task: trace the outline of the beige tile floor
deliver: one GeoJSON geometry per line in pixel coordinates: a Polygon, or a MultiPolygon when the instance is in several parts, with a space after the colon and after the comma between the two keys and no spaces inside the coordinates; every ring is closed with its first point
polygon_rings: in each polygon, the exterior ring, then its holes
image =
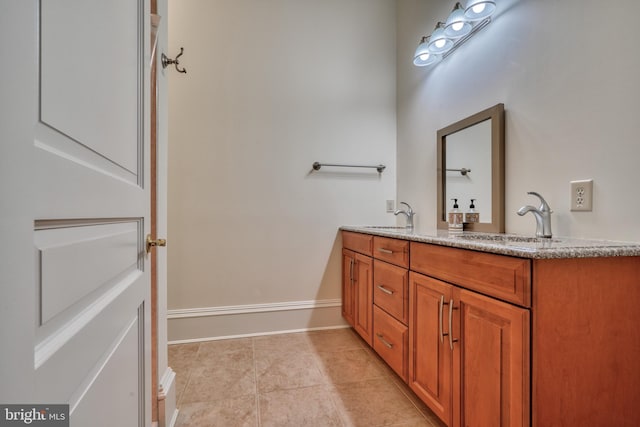
{"type": "Polygon", "coordinates": [[[169,363],[177,375],[177,399],[179,414],[176,427],[238,426],[275,427],[383,426],[406,427],[442,427],[439,421],[415,396],[407,387],[351,329],[331,330],[183,344],[169,346],[169,363]]]}

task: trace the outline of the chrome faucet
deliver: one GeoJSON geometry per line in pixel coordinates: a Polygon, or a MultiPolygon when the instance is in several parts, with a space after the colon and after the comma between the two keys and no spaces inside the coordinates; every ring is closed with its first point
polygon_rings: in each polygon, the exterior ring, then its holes
{"type": "Polygon", "coordinates": [[[406,215],[407,218],[406,223],[406,228],[409,229],[413,229],[413,217],[415,216],[415,212],[412,209],[410,205],[404,202],[400,202],[400,204],[406,205],[407,209],[405,210],[398,210],[394,211],[394,215],[402,214],[406,215]]]}
{"type": "Polygon", "coordinates": [[[552,211],[548,204],[542,196],[535,192],[531,191],[526,194],[537,196],[541,202],[540,208],[536,208],[530,205],[522,206],[517,212],[518,215],[522,216],[529,212],[533,214],[536,220],[536,237],[552,238],[551,223],[551,215],[552,211]]]}

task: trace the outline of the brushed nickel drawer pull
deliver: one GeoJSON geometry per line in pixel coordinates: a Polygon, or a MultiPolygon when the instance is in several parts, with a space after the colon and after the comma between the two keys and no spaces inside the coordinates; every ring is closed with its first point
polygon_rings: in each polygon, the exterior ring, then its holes
{"type": "Polygon", "coordinates": [[[439,328],[440,342],[442,343],[444,342],[443,325],[443,311],[444,299],[444,295],[441,295],[440,301],[439,304],[439,328]]]}
{"type": "Polygon", "coordinates": [[[391,250],[383,248],[377,248],[378,251],[386,254],[392,254],[395,253],[391,250]]]}
{"type": "Polygon", "coordinates": [[[394,292],[386,288],[382,285],[377,285],[377,288],[384,292],[385,293],[389,295],[393,295],[394,293],[394,292]]]}
{"type": "Polygon", "coordinates": [[[453,311],[454,309],[458,309],[453,307],[453,300],[450,300],[449,307],[449,334],[448,332],[450,347],[453,352],[453,344],[454,342],[458,342],[458,339],[453,339],[452,335],[453,335],[452,325],[453,311]]]}
{"type": "Polygon", "coordinates": [[[382,334],[378,333],[376,335],[381,342],[387,347],[390,349],[392,349],[394,345],[385,340],[382,334]]]}

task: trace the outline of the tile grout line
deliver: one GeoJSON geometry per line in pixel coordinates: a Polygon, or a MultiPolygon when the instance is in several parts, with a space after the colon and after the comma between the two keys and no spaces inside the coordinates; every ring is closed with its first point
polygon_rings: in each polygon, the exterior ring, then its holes
{"type": "Polygon", "coordinates": [[[423,408],[413,399],[418,399],[417,396],[412,397],[409,393],[413,393],[408,384],[394,372],[390,371],[389,373],[391,381],[412,407],[414,407],[419,414],[424,420],[428,422],[429,426],[433,427],[437,427],[429,417],[425,414],[423,408]]]}
{"type": "Polygon", "coordinates": [[[198,349],[196,352],[194,360],[192,362],[194,363],[189,363],[189,368],[187,371],[187,377],[182,391],[181,392],[179,402],[176,403],[176,407],[179,409],[181,405],[185,395],[188,387],[191,380],[192,372],[195,368],[196,364],[198,360],[198,356],[200,351],[200,342],[198,345],[198,349]]]}
{"type": "Polygon", "coordinates": [[[391,380],[394,385],[409,403],[412,407],[414,407],[420,416],[432,425],[431,420],[427,418],[423,411],[413,400],[406,392],[403,386],[397,382],[395,378],[391,380]]]}
{"type": "Polygon", "coordinates": [[[349,427],[345,420],[347,416],[343,412],[340,406],[336,403],[334,389],[335,384],[334,383],[329,376],[321,366],[323,364],[320,356],[319,355],[319,349],[311,343],[311,338],[307,334],[307,347],[309,351],[313,356],[315,367],[321,374],[323,381],[323,386],[329,396],[329,398],[338,417],[341,427],[349,427]]]}
{"type": "Polygon", "coordinates": [[[260,408],[260,401],[258,389],[257,361],[256,355],[255,342],[255,338],[253,337],[251,338],[252,350],[253,370],[254,376],[254,395],[256,411],[256,417],[257,427],[261,427],[262,423],[261,421],[260,408]]]}

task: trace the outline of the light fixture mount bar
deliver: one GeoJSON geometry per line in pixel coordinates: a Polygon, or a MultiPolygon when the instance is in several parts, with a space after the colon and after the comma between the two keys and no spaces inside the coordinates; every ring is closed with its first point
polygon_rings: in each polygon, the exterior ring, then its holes
{"type": "Polygon", "coordinates": [[[443,60],[453,53],[457,48],[463,44],[468,40],[475,34],[488,25],[491,21],[491,17],[487,17],[473,26],[472,30],[468,34],[461,38],[455,41],[451,49],[442,55],[443,60]]]}

